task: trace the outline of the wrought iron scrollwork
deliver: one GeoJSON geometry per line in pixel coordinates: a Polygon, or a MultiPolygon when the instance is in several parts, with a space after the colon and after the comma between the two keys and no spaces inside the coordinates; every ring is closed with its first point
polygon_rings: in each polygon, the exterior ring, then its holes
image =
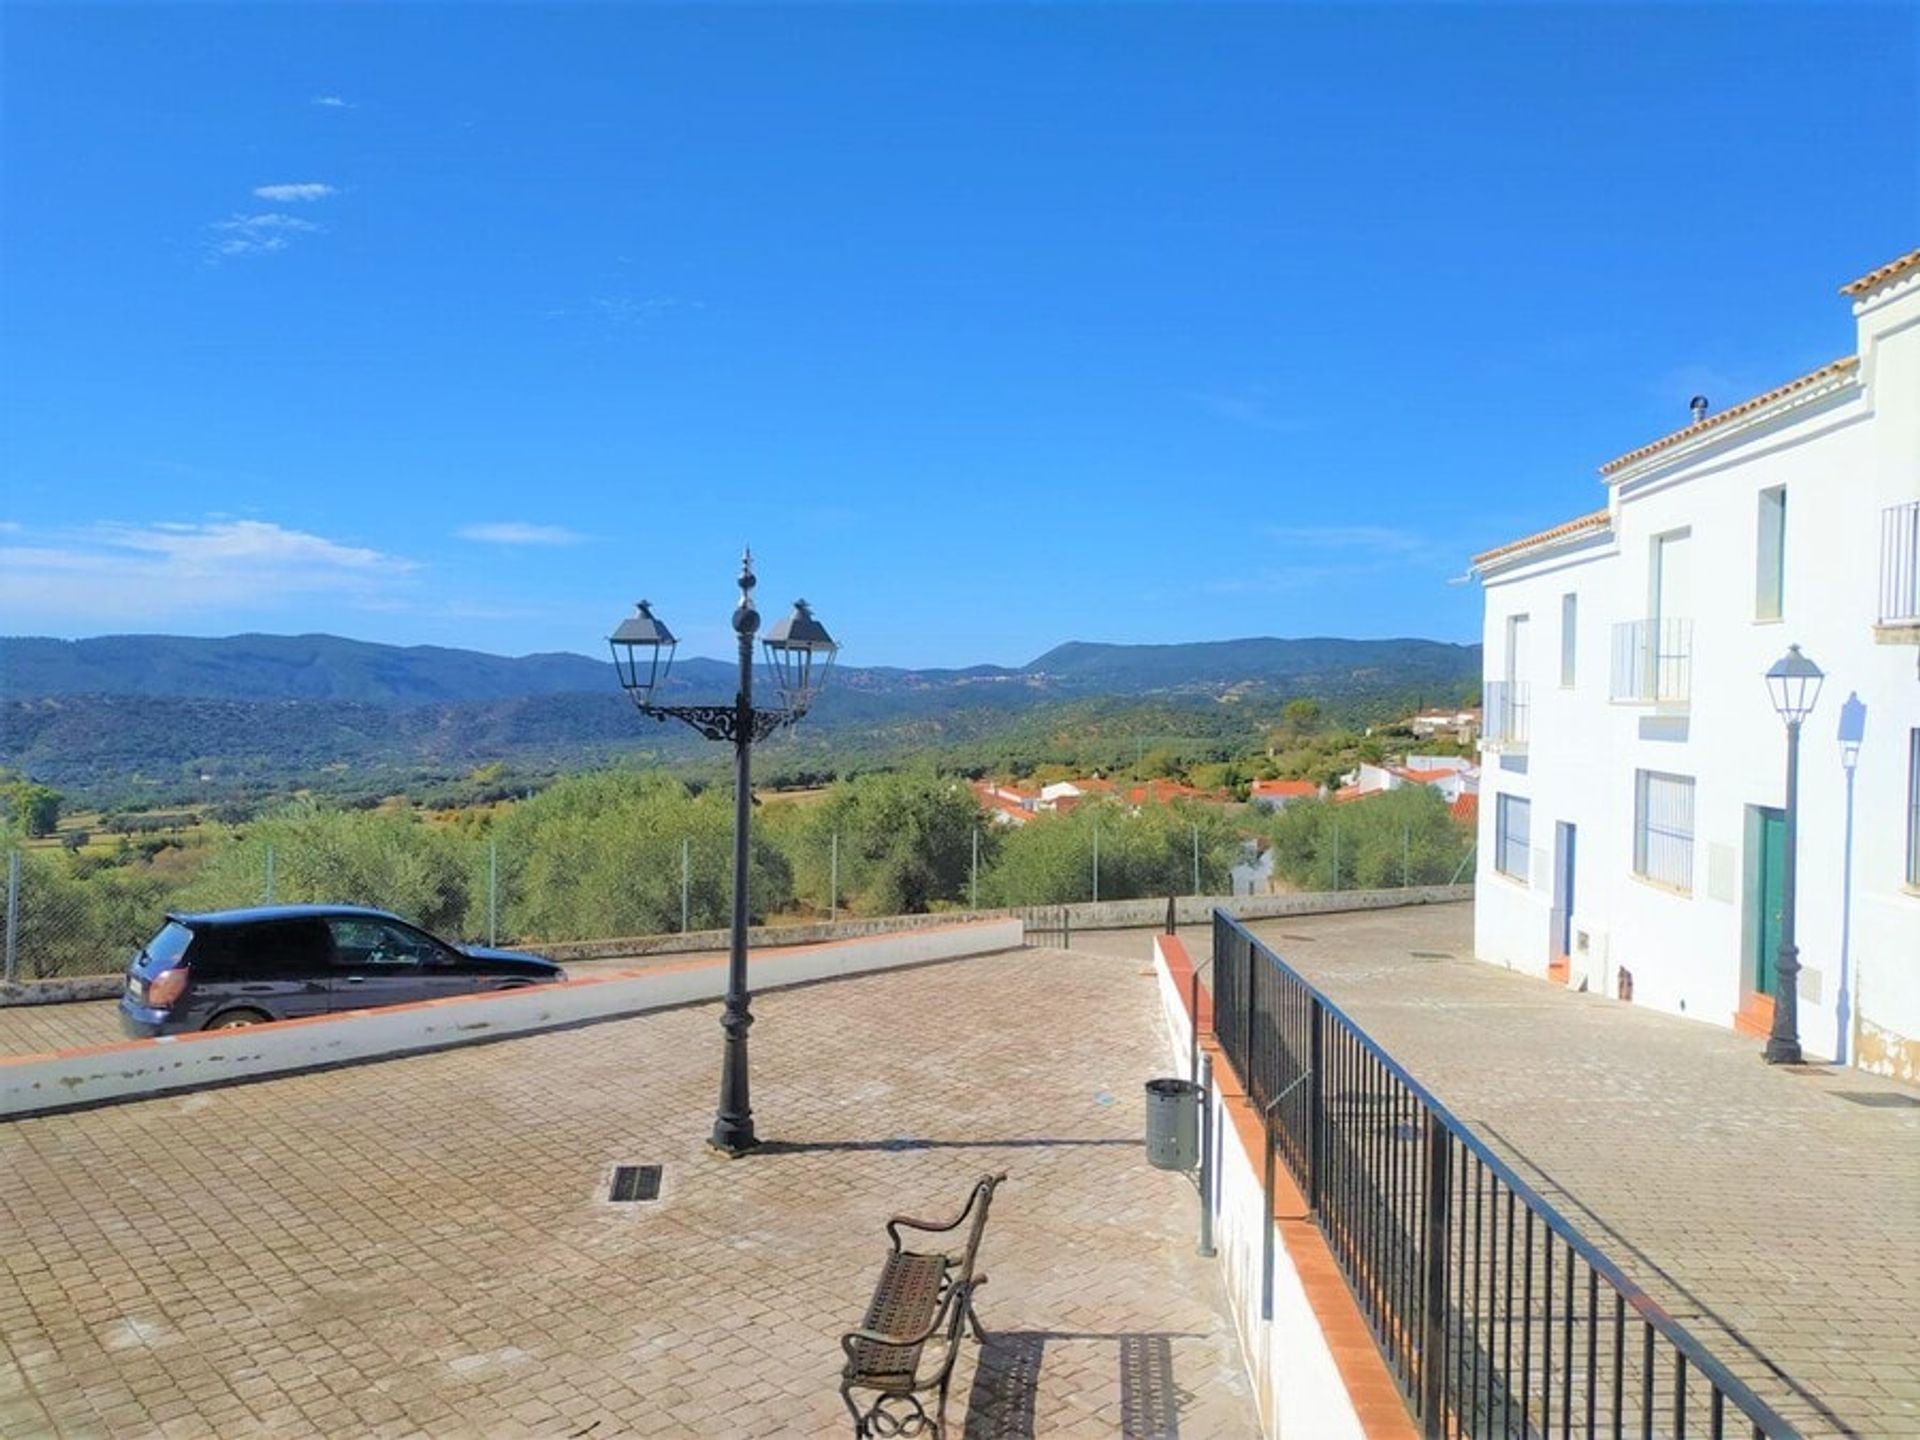
{"type": "Polygon", "coordinates": [[[879,1440],[909,1440],[929,1433],[938,1434],[942,1427],[927,1412],[917,1395],[909,1394],[883,1394],[877,1397],[864,1416],[863,1434],[879,1440]]]}
{"type": "MultiPolygon", "coordinates": [[[[669,718],[680,720],[710,740],[741,744],[740,709],[737,705],[684,706],[662,706],[642,705],[637,707],[642,714],[663,722],[669,718]]],[[[754,708],[747,712],[751,743],[758,743],[801,717],[792,710],[754,708]]]]}

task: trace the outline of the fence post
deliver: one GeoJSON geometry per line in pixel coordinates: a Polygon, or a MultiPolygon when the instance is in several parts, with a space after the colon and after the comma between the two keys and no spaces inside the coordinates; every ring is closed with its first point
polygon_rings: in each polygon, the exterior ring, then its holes
{"type": "Polygon", "coordinates": [[[1092,901],[1097,904],[1099,900],[1099,842],[1100,832],[1097,822],[1093,825],[1092,838],[1092,901]]]}
{"type": "Polygon", "coordinates": [[[1341,889],[1340,876],[1340,835],[1336,819],[1332,827],[1332,889],[1337,892],[1341,889]]]}
{"type": "Polygon", "coordinates": [[[1202,893],[1201,880],[1200,845],[1197,825],[1193,825],[1192,831],[1193,885],[1193,894],[1197,896],[1202,893]]]}
{"type": "Polygon", "coordinates": [[[1323,1210],[1323,1167],[1324,1153],[1323,1128],[1325,1121],[1324,1016],[1321,998],[1317,992],[1310,992],[1309,1025],[1309,1127],[1307,1199],[1311,1210],[1317,1215],[1323,1210]]]}
{"type": "Polygon", "coordinates": [[[1403,826],[1403,888],[1410,888],[1410,826],[1403,826]]]}
{"type": "Polygon", "coordinates": [[[489,846],[488,907],[488,946],[497,945],[497,919],[498,915],[497,892],[498,885],[497,856],[497,839],[490,839],[489,846]]]}
{"type": "Polygon", "coordinates": [[[690,837],[683,837],[681,876],[681,933],[685,933],[689,930],[690,916],[690,837]]]}
{"type": "Polygon", "coordinates": [[[971,833],[971,856],[969,909],[978,909],[978,885],[979,829],[976,824],[971,833]]]}
{"type": "Polygon", "coordinates": [[[21,852],[17,849],[9,851],[7,907],[4,954],[4,978],[9,985],[15,980],[17,971],[17,951],[21,856],[21,852]]]}
{"type": "Polygon", "coordinates": [[[830,923],[837,922],[838,860],[838,835],[836,831],[831,833],[830,870],[830,923]]]}
{"type": "Polygon", "coordinates": [[[264,903],[270,905],[275,902],[275,855],[273,847],[269,844],[265,851],[264,896],[264,903]]]}
{"type": "Polygon", "coordinates": [[[1428,1440],[1440,1440],[1445,1428],[1444,1399],[1447,1308],[1451,1149],[1451,1136],[1438,1116],[1430,1112],[1426,1115],[1426,1211],[1424,1223],[1425,1277],[1420,1366],[1422,1434],[1428,1440]]]}

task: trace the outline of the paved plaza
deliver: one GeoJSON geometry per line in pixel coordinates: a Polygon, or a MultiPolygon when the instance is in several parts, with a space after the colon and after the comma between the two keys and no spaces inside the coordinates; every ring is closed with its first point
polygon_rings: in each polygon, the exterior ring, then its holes
{"type": "Polygon", "coordinates": [[[886,1243],[882,1223],[895,1212],[950,1214],[982,1171],[1008,1171],[983,1243],[980,1310],[993,1344],[965,1349],[953,1390],[954,1433],[978,1437],[1257,1434],[1251,1396],[1215,1269],[1194,1257],[1195,1203],[1189,1182],[1148,1168],[1141,1152],[1142,1081],[1168,1068],[1155,983],[1137,962],[1083,953],[1023,951],[761,995],[752,1040],[755,1112],[767,1148],[731,1163],[704,1150],[719,1069],[717,1007],[705,1005],[493,1045],[0,1125],[0,1436],[738,1436],[850,1434],[836,1390],[840,1333],[860,1320],[886,1243]],[[616,1163],[662,1164],[659,1201],[618,1207],[603,1199],[616,1163]]]}
{"type": "MultiPolygon", "coordinates": [[[[1319,987],[1765,1400],[1810,1436],[1920,1437],[1920,1104],[1920,1094],[1857,1072],[1766,1067],[1760,1042],[1719,1028],[1584,994],[1472,960],[1472,906],[1463,904],[1257,922],[1251,929],[1319,987]]],[[[1136,959],[1149,953],[1151,936],[1112,931],[1075,936],[1074,946],[1136,959]]],[[[1196,958],[1211,953],[1208,931],[1181,931],[1196,958]]]]}

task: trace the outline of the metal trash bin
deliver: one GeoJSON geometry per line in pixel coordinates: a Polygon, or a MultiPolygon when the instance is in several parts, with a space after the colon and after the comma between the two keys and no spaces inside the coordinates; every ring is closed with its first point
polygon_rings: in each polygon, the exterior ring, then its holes
{"type": "Polygon", "coordinates": [[[1175,1078],[1159,1078],[1146,1082],[1145,1148],[1149,1163],[1159,1169],[1184,1172],[1192,1170],[1199,1162],[1199,1109],[1200,1087],[1196,1082],[1175,1078]]]}

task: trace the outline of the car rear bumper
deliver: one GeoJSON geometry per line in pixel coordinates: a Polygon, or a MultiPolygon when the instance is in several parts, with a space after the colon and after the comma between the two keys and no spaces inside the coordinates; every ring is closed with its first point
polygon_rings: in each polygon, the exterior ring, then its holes
{"type": "Polygon", "coordinates": [[[168,1011],[137,1004],[124,995],[119,1004],[119,1015],[122,1032],[130,1038],[153,1038],[165,1032],[169,1015],[168,1011]]]}

